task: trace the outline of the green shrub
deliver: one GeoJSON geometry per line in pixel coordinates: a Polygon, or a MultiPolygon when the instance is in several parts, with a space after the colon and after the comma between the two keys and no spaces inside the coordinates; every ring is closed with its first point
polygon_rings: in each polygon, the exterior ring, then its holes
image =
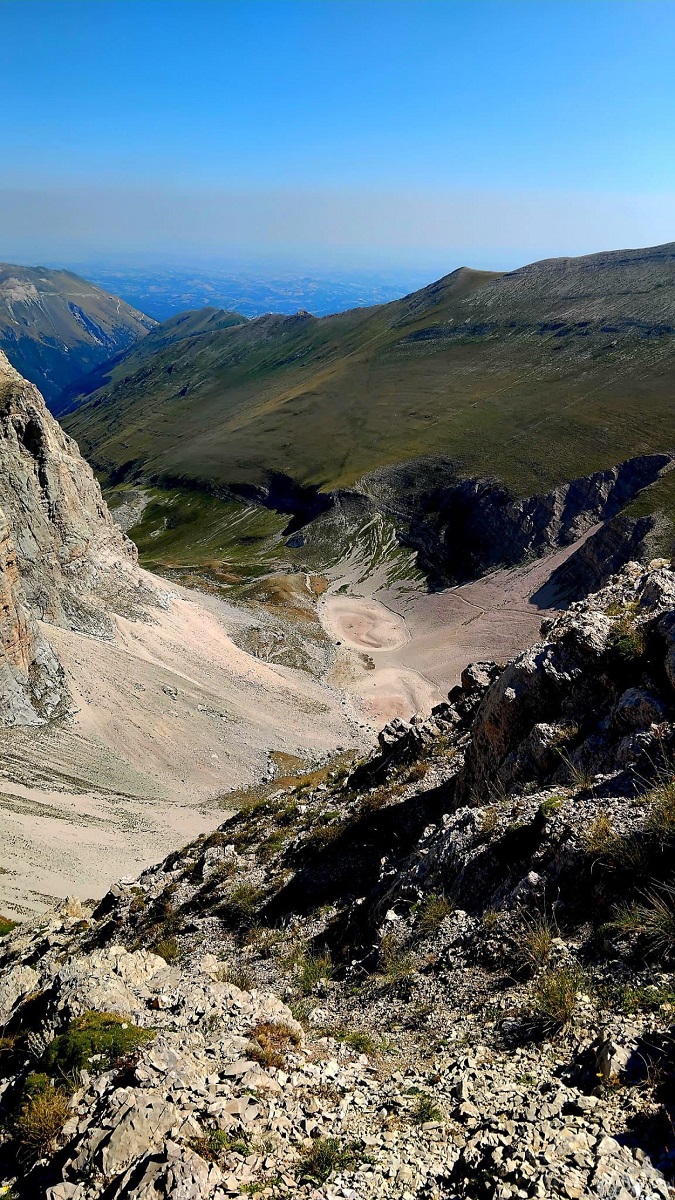
{"type": "Polygon", "coordinates": [[[547,818],[555,814],[562,806],[566,798],[563,794],[555,794],[546,798],[541,804],[540,809],[543,816],[547,818]]]}
{"type": "Polygon", "coordinates": [[[382,937],[379,950],[379,967],[381,971],[390,982],[395,982],[402,979],[409,978],[414,972],[414,962],[411,954],[400,940],[396,933],[392,931],[387,933],[382,937]]]}
{"type": "Polygon", "coordinates": [[[174,962],[180,957],[180,948],[176,938],[173,936],[169,936],[158,941],[151,947],[153,952],[162,958],[169,964],[174,962]]]}
{"type": "Polygon", "coordinates": [[[260,889],[249,883],[244,882],[235,886],[229,896],[223,904],[220,911],[222,916],[228,919],[230,923],[238,927],[250,928],[253,923],[253,917],[263,895],[260,889]]]}
{"type": "Polygon", "coordinates": [[[649,837],[653,839],[661,849],[669,848],[675,838],[675,780],[671,779],[652,790],[645,798],[648,804],[648,812],[645,824],[645,831],[649,837]]]}
{"type": "Polygon", "coordinates": [[[0,915],[0,937],[5,936],[17,927],[17,923],[4,915],[0,915]]]}
{"type": "Polygon", "coordinates": [[[422,1091],[419,1095],[414,1109],[412,1115],[412,1119],[416,1124],[421,1125],[431,1122],[440,1122],[443,1118],[443,1113],[434,1102],[433,1098],[422,1091]]]}
{"type": "Polygon", "coordinates": [[[16,1138],[18,1146],[19,1157],[29,1162],[34,1162],[52,1150],[70,1114],[70,1108],[68,1094],[64,1089],[50,1086],[47,1080],[47,1086],[36,1086],[26,1097],[16,1121],[16,1138]]]}
{"type": "Polygon", "coordinates": [[[578,995],[583,979],[582,973],[577,966],[561,966],[547,971],[537,980],[532,997],[532,1005],[534,1014],[542,1023],[546,1030],[560,1029],[569,1024],[575,1011],[578,995]]]}
{"type": "Polygon", "coordinates": [[[663,884],[643,893],[642,899],[629,908],[622,911],[617,918],[616,925],[625,929],[631,928],[644,935],[654,951],[666,958],[670,958],[675,950],[675,886],[668,884],[663,884]]]}
{"type": "Polygon", "coordinates": [[[330,1031],[331,1035],[338,1041],[342,1042],[347,1045],[357,1053],[362,1054],[371,1055],[377,1052],[378,1046],[372,1037],[367,1031],[359,1030],[350,1030],[339,1029],[330,1031]]]}
{"type": "Polygon", "coordinates": [[[481,816],[480,835],[486,837],[490,837],[495,831],[499,823],[499,812],[497,807],[491,805],[484,808],[481,816]]]}
{"type": "Polygon", "coordinates": [[[520,947],[520,952],[523,963],[533,969],[539,969],[545,965],[550,956],[556,931],[544,913],[526,920],[520,947]]]}
{"type": "Polygon", "coordinates": [[[251,1146],[249,1134],[244,1130],[233,1133],[218,1129],[209,1130],[202,1136],[191,1139],[189,1144],[192,1149],[208,1162],[212,1162],[222,1164],[227,1155],[234,1153],[246,1156],[251,1153],[251,1146]]]}
{"type": "Polygon", "coordinates": [[[487,932],[495,932],[501,923],[502,918],[501,913],[492,906],[486,908],[481,917],[481,924],[483,929],[487,932]]]}
{"type": "Polygon", "coordinates": [[[44,1066],[50,1075],[65,1078],[73,1078],[95,1058],[101,1070],[109,1069],[155,1036],[153,1031],[138,1027],[115,1014],[89,1011],[71,1022],[66,1032],[56,1036],[47,1048],[43,1058],[44,1066]]]}
{"type": "Polygon", "coordinates": [[[305,953],[301,959],[299,965],[299,972],[297,978],[297,985],[302,996],[308,996],[312,994],[321,980],[330,978],[332,971],[332,963],[329,954],[321,954],[305,953]]]}
{"type": "Polygon", "coordinates": [[[433,933],[452,912],[452,905],[443,893],[429,893],[421,902],[417,911],[416,925],[421,935],[425,937],[433,933]]]}
{"type": "Polygon", "coordinates": [[[224,965],[218,969],[216,977],[218,982],[231,984],[239,989],[243,991],[249,991],[254,983],[254,978],[250,969],[243,965],[235,966],[228,966],[224,965]]]}
{"type": "Polygon", "coordinates": [[[626,664],[632,664],[643,655],[645,648],[645,637],[643,629],[636,625],[637,604],[629,603],[613,622],[612,630],[610,634],[609,643],[620,660],[626,664]]]}
{"type": "Polygon", "coordinates": [[[334,1172],[345,1170],[355,1166],[363,1160],[363,1153],[359,1143],[354,1141],[343,1144],[335,1137],[321,1137],[312,1141],[311,1145],[302,1149],[296,1173],[300,1181],[318,1184],[325,1183],[334,1172]]]}
{"type": "Polygon", "coordinates": [[[614,857],[619,853],[620,845],[620,840],[614,829],[612,820],[608,813],[600,811],[586,834],[585,843],[586,853],[592,858],[614,857]]]}

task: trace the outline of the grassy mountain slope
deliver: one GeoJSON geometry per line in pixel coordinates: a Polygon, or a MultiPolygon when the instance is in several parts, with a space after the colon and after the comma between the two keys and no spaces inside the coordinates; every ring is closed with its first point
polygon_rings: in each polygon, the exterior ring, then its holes
{"type": "Polygon", "coordinates": [[[0,264],[0,346],[16,369],[39,387],[51,407],[64,387],[119,352],[127,349],[154,327],[155,322],[120,299],[107,293],[71,272],[0,264]]]}
{"type": "Polygon", "coordinates": [[[85,397],[108,386],[113,378],[119,376],[118,366],[124,362],[123,378],[138,372],[143,364],[163,350],[179,341],[239,325],[245,322],[245,318],[238,314],[212,307],[178,313],[160,324],[155,325],[146,336],[131,347],[124,348],[115,356],[106,360],[82,377],[78,377],[68,386],[64,388],[54,405],[54,413],[59,416],[80,405],[85,397]]]}
{"type": "Polygon", "coordinates": [[[644,451],[671,447],[675,441],[675,244],[660,247],[543,261],[503,276],[462,269],[397,302],[325,318],[265,316],[242,325],[186,337],[140,363],[138,350],[112,370],[110,384],[94,393],[65,424],[99,468],[104,472],[223,485],[264,482],[269,471],[282,471],[303,483],[346,486],[378,466],[430,453],[450,454],[468,472],[499,476],[516,495],[530,494],[644,451]]]}

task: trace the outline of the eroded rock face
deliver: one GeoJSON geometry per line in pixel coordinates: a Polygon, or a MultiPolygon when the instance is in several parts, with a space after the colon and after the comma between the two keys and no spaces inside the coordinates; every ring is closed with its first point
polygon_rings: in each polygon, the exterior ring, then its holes
{"type": "Polygon", "coordinates": [[[0,724],[36,724],[67,710],[68,699],[63,672],[38,622],[42,621],[102,636],[111,635],[110,611],[133,612],[140,601],[150,598],[137,573],[135,548],[113,523],[95,478],[73,442],[48,413],[40,393],[11,367],[4,354],[0,351],[0,724]]]}

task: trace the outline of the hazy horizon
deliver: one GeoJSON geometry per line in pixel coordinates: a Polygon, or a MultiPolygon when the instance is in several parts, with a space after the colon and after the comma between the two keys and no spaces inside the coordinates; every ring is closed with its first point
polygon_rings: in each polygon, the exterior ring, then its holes
{"type": "Polygon", "coordinates": [[[661,0],[555,0],[543,5],[521,0],[320,0],[87,0],[6,0],[0,7],[5,88],[18,101],[0,133],[3,167],[0,183],[0,260],[29,263],[143,260],[190,264],[246,262],[297,271],[415,271],[434,278],[461,265],[508,270],[536,259],[665,242],[675,239],[675,157],[673,149],[675,6],[661,0]]]}

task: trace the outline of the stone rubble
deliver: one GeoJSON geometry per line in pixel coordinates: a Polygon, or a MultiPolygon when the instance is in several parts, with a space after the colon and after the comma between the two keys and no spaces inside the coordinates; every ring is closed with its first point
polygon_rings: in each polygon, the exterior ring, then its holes
{"type": "Polygon", "coordinates": [[[389,724],[367,760],[333,767],[246,805],[220,828],[132,880],[117,884],[96,908],[70,900],[50,916],[18,928],[0,942],[0,1010],[8,1042],[0,1084],[4,1128],[0,1175],[19,1199],[76,1200],[231,1200],[298,1195],[309,1200],[576,1200],[666,1200],[674,1196],[675,1154],[667,1126],[673,1112],[675,977],[672,946],[654,952],[638,928],[612,922],[622,892],[643,895],[614,854],[617,846],[648,848],[663,888],[672,868],[672,835],[664,825],[665,865],[648,816],[667,793],[675,759],[675,574],[663,563],[645,569],[632,563],[605,590],[544,625],[542,642],[505,666],[474,663],[430,718],[389,724]],[[15,1154],[17,1098],[31,1073],[43,1070],[52,1042],[91,1012],[111,1014],[153,1035],[111,1064],[95,1053],[67,1086],[69,1115],[46,1152],[26,1166],[15,1154]],[[548,983],[574,986],[569,1013],[546,1024],[537,1000],[548,983]],[[265,1052],[265,1029],[284,1034],[280,1054],[265,1052]]]}

